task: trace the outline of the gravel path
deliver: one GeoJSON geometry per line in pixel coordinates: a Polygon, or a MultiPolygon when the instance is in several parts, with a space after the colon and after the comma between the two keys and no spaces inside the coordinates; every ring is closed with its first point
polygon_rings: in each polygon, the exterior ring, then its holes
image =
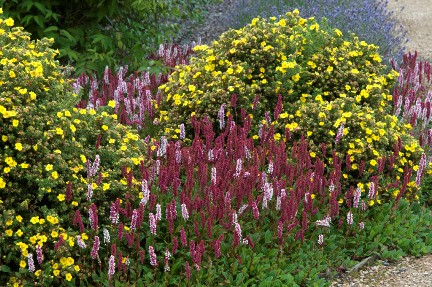
{"type": "Polygon", "coordinates": [[[420,57],[426,60],[432,61],[432,0],[390,0],[388,7],[394,11],[394,15],[399,19],[401,23],[408,31],[408,37],[410,40],[407,44],[407,51],[417,51],[420,57]]]}
{"type": "Polygon", "coordinates": [[[371,263],[372,265],[360,269],[360,271],[352,273],[334,281],[331,286],[334,287],[365,287],[369,286],[392,287],[432,287],[432,254],[418,258],[412,257],[405,257],[398,261],[393,263],[378,260],[371,263]]]}

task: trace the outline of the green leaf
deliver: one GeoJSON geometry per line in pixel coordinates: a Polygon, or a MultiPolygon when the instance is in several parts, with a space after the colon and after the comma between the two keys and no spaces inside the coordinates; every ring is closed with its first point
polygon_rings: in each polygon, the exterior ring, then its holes
{"type": "Polygon", "coordinates": [[[94,280],[96,282],[98,282],[100,278],[99,277],[94,271],[92,274],[93,281],[94,280]]]}
{"type": "Polygon", "coordinates": [[[36,8],[43,14],[46,14],[47,11],[49,11],[44,5],[39,2],[34,1],[36,2],[33,3],[36,8]]]}
{"type": "Polygon", "coordinates": [[[1,271],[3,272],[10,273],[11,271],[12,270],[8,267],[10,266],[4,265],[3,264],[0,268],[1,271]]]}
{"type": "Polygon", "coordinates": [[[48,32],[58,31],[58,27],[56,26],[51,26],[47,27],[44,31],[44,33],[50,33],[48,32]]]}
{"type": "Polygon", "coordinates": [[[61,29],[60,31],[60,35],[65,37],[70,41],[74,43],[76,42],[76,40],[67,30],[61,29]]]}
{"type": "Polygon", "coordinates": [[[33,19],[38,26],[43,29],[45,28],[45,21],[43,17],[38,15],[33,18],[33,19]]]}
{"type": "Polygon", "coordinates": [[[266,245],[267,244],[271,243],[272,239],[272,232],[269,230],[268,229],[265,233],[264,237],[265,241],[266,245]]]}

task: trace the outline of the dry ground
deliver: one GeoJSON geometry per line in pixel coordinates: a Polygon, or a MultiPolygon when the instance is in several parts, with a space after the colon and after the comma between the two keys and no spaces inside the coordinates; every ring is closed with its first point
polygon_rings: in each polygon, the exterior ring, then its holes
{"type": "Polygon", "coordinates": [[[432,61],[432,0],[390,0],[389,3],[388,8],[394,11],[394,15],[408,31],[408,37],[410,40],[407,44],[407,51],[417,51],[420,57],[426,60],[432,61]]]}

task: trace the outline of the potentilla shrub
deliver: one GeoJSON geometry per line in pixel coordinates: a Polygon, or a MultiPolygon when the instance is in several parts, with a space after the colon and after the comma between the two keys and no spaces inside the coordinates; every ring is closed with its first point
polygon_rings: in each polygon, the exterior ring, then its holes
{"type": "MultiPolygon", "coordinates": [[[[50,48],[51,40],[31,41],[29,35],[19,27],[14,27],[14,20],[0,18],[0,118],[0,207],[2,211],[0,222],[0,241],[1,265],[13,273],[26,266],[28,253],[33,253],[35,257],[38,245],[42,252],[53,250],[56,242],[68,239],[72,224],[68,220],[75,208],[80,207],[87,210],[94,204],[100,204],[106,201],[112,201],[121,196],[138,197],[138,192],[127,192],[132,184],[127,178],[131,170],[137,170],[147,151],[147,145],[132,128],[118,124],[117,115],[113,114],[115,104],[114,100],[99,110],[74,108],[79,99],[72,91],[70,83],[63,78],[60,66],[54,58],[57,52],[50,48]]],[[[7,273],[1,273],[0,282],[5,282],[5,277],[7,273]]],[[[48,262],[49,258],[48,253],[44,253],[48,262]]]]}
{"type": "MultiPolygon", "coordinates": [[[[404,152],[405,159],[412,167],[417,164],[421,151],[419,145],[408,133],[409,127],[399,123],[395,117],[391,117],[391,89],[398,74],[395,70],[387,73],[388,68],[382,62],[377,46],[361,41],[354,35],[348,36],[350,41],[346,40],[341,31],[318,23],[313,18],[305,19],[299,16],[299,11],[295,10],[279,18],[272,17],[268,20],[255,17],[247,27],[226,32],[209,46],[196,46],[197,56],[187,65],[178,67],[167,84],[160,87],[164,94],[156,121],[161,123],[163,134],[175,139],[179,138],[182,124],[186,126],[186,133],[191,138],[190,120],[192,116],[200,117],[208,116],[216,127],[223,127],[225,116],[231,114],[238,122],[243,116],[239,109],[244,108],[246,114],[265,125],[274,125],[276,139],[284,139],[285,129],[289,129],[291,138],[298,139],[306,136],[315,155],[324,156],[321,146],[323,142],[328,150],[335,148],[341,157],[351,156],[344,179],[349,179],[352,166],[374,173],[378,170],[379,159],[389,159],[392,153],[404,152]],[[399,137],[403,143],[397,145],[399,137]]],[[[260,138],[260,125],[256,124],[253,130],[255,140],[260,138]]],[[[367,176],[361,173],[354,175],[366,180],[367,176]]]]}
{"type": "Polygon", "coordinates": [[[246,0],[244,1],[239,1],[230,12],[232,16],[227,18],[226,26],[232,28],[239,28],[249,23],[254,17],[259,16],[266,18],[275,15],[281,15],[296,8],[300,10],[302,16],[307,18],[314,16],[321,22],[324,18],[334,27],[339,27],[344,34],[354,33],[361,39],[379,46],[380,53],[387,64],[393,59],[400,60],[403,55],[407,40],[407,31],[394,16],[394,12],[388,9],[388,1],[384,0],[365,0],[361,1],[351,0],[272,0],[265,1],[258,0],[246,0]]]}

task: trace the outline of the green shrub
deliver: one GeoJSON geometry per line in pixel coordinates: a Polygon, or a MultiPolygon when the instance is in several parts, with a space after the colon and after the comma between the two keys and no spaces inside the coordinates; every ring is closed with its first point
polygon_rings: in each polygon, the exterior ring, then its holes
{"type": "MultiPolygon", "coordinates": [[[[286,127],[290,130],[291,137],[297,139],[306,136],[312,150],[311,156],[325,158],[327,164],[331,166],[331,150],[335,149],[343,160],[350,153],[353,168],[346,170],[343,181],[347,185],[347,180],[368,183],[372,175],[378,174],[378,160],[384,156],[388,159],[393,152],[399,137],[403,140],[403,148],[395,154],[398,157],[393,178],[401,179],[406,162],[412,167],[418,162],[421,150],[416,140],[409,135],[410,125],[402,125],[391,114],[391,89],[398,72],[385,73],[387,67],[382,64],[377,47],[360,40],[353,34],[348,42],[339,29],[333,29],[324,24],[320,25],[312,18],[302,19],[296,10],[278,18],[273,17],[268,20],[256,18],[247,27],[226,32],[209,46],[199,46],[195,48],[197,55],[189,65],[179,66],[166,85],[160,87],[165,96],[160,106],[158,120],[166,136],[174,138],[179,136],[179,126],[184,123],[189,127],[187,135],[192,136],[190,121],[192,114],[202,119],[205,115],[217,126],[221,104],[225,104],[225,115],[232,115],[237,122],[242,120],[241,108],[255,121],[254,138],[259,139],[259,121],[264,125],[272,125],[275,129],[275,139],[283,139],[286,127]],[[324,141],[329,154],[322,154],[321,145],[324,141]],[[364,173],[357,172],[363,160],[365,164],[364,173]],[[274,111],[264,119],[266,111],[274,111]],[[236,102],[230,100],[235,93],[236,102]],[[342,132],[337,140],[338,131],[342,132]]],[[[386,177],[390,182],[393,177],[386,177]]]]}
{"type": "MultiPolygon", "coordinates": [[[[139,165],[147,150],[146,145],[132,128],[117,123],[117,116],[110,111],[116,105],[113,101],[99,110],[73,108],[79,99],[71,90],[71,85],[64,79],[58,61],[54,60],[56,53],[50,46],[53,42],[45,38],[37,41],[31,41],[29,33],[24,32],[22,27],[13,27],[13,19],[0,19],[0,114],[0,192],[0,207],[3,213],[0,220],[0,252],[2,256],[0,263],[12,274],[24,266],[27,254],[35,251],[38,244],[43,247],[47,265],[46,268],[51,268],[48,262],[54,253],[53,246],[59,239],[58,234],[64,234],[64,240],[78,232],[71,229],[72,220],[70,216],[76,208],[87,210],[92,203],[98,205],[126,197],[138,199],[140,183],[126,181],[125,176],[129,170],[139,170],[139,165]],[[94,163],[98,156],[100,160],[99,165],[94,163]],[[18,252],[22,257],[14,256],[18,252]],[[92,175],[89,170],[95,170],[92,175]]],[[[54,279],[45,278],[44,285],[49,287],[54,279]]],[[[0,273],[0,281],[5,282],[6,273],[0,273]]],[[[109,218],[101,213],[101,222],[109,218]]],[[[19,276],[31,276],[27,273],[19,276]]]]}
{"type": "Polygon", "coordinates": [[[51,38],[55,40],[54,48],[59,49],[61,64],[73,64],[77,73],[98,71],[100,75],[107,65],[112,69],[121,65],[128,65],[131,70],[143,70],[148,68],[155,73],[160,71],[160,66],[145,58],[161,44],[169,40],[178,28],[175,20],[194,15],[199,18],[202,5],[209,0],[203,0],[190,2],[181,0],[167,1],[158,0],[154,1],[130,0],[125,1],[107,0],[77,0],[65,2],[61,1],[45,0],[34,1],[30,0],[16,0],[8,1],[0,0],[0,6],[4,6],[5,15],[12,17],[31,34],[33,39],[51,38]]]}

